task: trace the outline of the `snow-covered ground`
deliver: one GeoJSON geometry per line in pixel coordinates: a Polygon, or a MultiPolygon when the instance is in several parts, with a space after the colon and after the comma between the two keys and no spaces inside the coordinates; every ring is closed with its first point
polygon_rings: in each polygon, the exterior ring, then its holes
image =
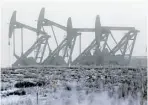
{"type": "MultiPolygon", "coordinates": [[[[56,92],[54,92],[51,90],[47,88],[45,93],[45,89],[39,89],[38,92],[38,101],[37,98],[37,92],[30,90],[32,94],[30,94],[23,96],[17,96],[15,95],[6,97],[2,97],[2,104],[0,105],[141,105],[140,102],[141,100],[140,93],[137,97],[133,98],[133,97],[129,95],[129,96],[125,98],[121,98],[119,99],[117,94],[113,95],[115,96],[110,97],[108,92],[106,91],[102,91],[98,92],[94,91],[90,91],[88,94],[85,90],[81,90],[77,91],[75,88],[71,88],[73,89],[69,91],[64,89],[64,88],[56,90],[56,92]],[[47,91],[48,89],[48,93],[47,91]]],[[[143,104],[144,105],[146,105],[146,99],[143,104]]]]}
{"type": "Polygon", "coordinates": [[[146,73],[146,68],[140,68],[135,69],[131,68],[118,68],[120,67],[112,68],[82,68],[84,67],[79,68],[75,67],[71,68],[60,67],[54,68],[49,67],[47,68],[31,68],[11,70],[2,70],[2,85],[5,84],[5,86],[2,86],[4,90],[1,90],[1,95],[4,93],[16,90],[17,89],[13,87],[16,82],[23,81],[30,81],[34,82],[40,80],[44,80],[47,84],[43,86],[39,87],[38,86],[34,87],[23,88],[26,93],[27,94],[22,96],[12,95],[6,96],[1,98],[1,105],[146,105],[147,97],[145,96],[148,96],[143,94],[147,92],[147,88],[146,86],[147,82],[146,73]],[[11,85],[9,87],[9,89],[7,85],[11,85]]]}

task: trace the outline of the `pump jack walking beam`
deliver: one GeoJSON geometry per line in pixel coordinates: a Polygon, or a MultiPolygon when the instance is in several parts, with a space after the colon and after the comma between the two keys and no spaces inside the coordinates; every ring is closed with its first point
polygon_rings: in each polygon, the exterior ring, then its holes
{"type": "Polygon", "coordinates": [[[9,38],[13,37],[12,36],[12,32],[13,34],[14,29],[21,28],[25,28],[29,30],[43,35],[47,35],[48,34],[44,32],[32,27],[21,23],[16,21],[16,11],[14,11],[11,18],[9,28],[9,38]]]}
{"type": "Polygon", "coordinates": [[[66,27],[57,23],[47,19],[44,17],[45,13],[45,8],[42,8],[39,15],[37,26],[37,30],[41,30],[43,27],[44,26],[54,26],[66,31],[67,30],[66,27]]]}

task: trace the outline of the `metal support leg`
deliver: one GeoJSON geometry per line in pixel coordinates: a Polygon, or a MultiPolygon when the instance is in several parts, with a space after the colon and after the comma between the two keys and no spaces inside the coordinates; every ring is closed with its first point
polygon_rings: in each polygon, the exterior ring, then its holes
{"type": "Polygon", "coordinates": [[[79,45],[80,49],[79,50],[81,55],[81,34],[79,37],[79,45]]]}
{"type": "Polygon", "coordinates": [[[69,57],[68,64],[70,67],[72,60],[72,55],[75,43],[76,39],[75,37],[73,40],[73,42],[72,46],[69,57]]]}
{"type": "Polygon", "coordinates": [[[135,43],[137,35],[137,33],[135,33],[134,39],[132,44],[131,49],[129,56],[128,63],[127,64],[131,63],[130,62],[133,51],[133,50],[135,43]]]}
{"type": "Polygon", "coordinates": [[[52,25],[51,27],[54,37],[54,38],[56,42],[58,48],[58,44],[56,36],[52,25]]]}
{"type": "Polygon", "coordinates": [[[21,28],[21,55],[23,55],[23,28],[21,28]]]}

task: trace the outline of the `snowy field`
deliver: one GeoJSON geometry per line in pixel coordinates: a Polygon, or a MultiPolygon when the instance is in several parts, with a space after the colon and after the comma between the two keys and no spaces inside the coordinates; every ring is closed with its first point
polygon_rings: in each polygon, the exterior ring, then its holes
{"type": "Polygon", "coordinates": [[[147,99],[147,67],[143,68],[121,67],[21,67],[19,68],[6,68],[1,70],[1,105],[146,105],[147,99]],[[21,87],[19,83],[22,83],[27,82],[31,84],[30,86],[25,86],[21,87]],[[20,95],[16,94],[16,90],[22,93],[20,95]]]}

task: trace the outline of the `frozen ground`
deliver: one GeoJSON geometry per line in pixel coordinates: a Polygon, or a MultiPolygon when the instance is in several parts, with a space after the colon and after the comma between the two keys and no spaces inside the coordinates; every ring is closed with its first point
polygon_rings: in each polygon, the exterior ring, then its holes
{"type": "Polygon", "coordinates": [[[98,67],[94,68],[90,67],[70,67],[72,68],[66,67],[29,67],[25,68],[7,69],[2,69],[1,80],[2,84],[1,91],[1,105],[146,105],[147,98],[147,82],[146,78],[147,74],[146,68],[116,67],[98,67]],[[34,87],[22,88],[27,94],[22,96],[15,95],[3,96],[4,93],[16,90],[14,86],[15,83],[25,81],[35,82],[41,80],[46,82],[46,84],[40,87],[36,86],[34,87]]]}

